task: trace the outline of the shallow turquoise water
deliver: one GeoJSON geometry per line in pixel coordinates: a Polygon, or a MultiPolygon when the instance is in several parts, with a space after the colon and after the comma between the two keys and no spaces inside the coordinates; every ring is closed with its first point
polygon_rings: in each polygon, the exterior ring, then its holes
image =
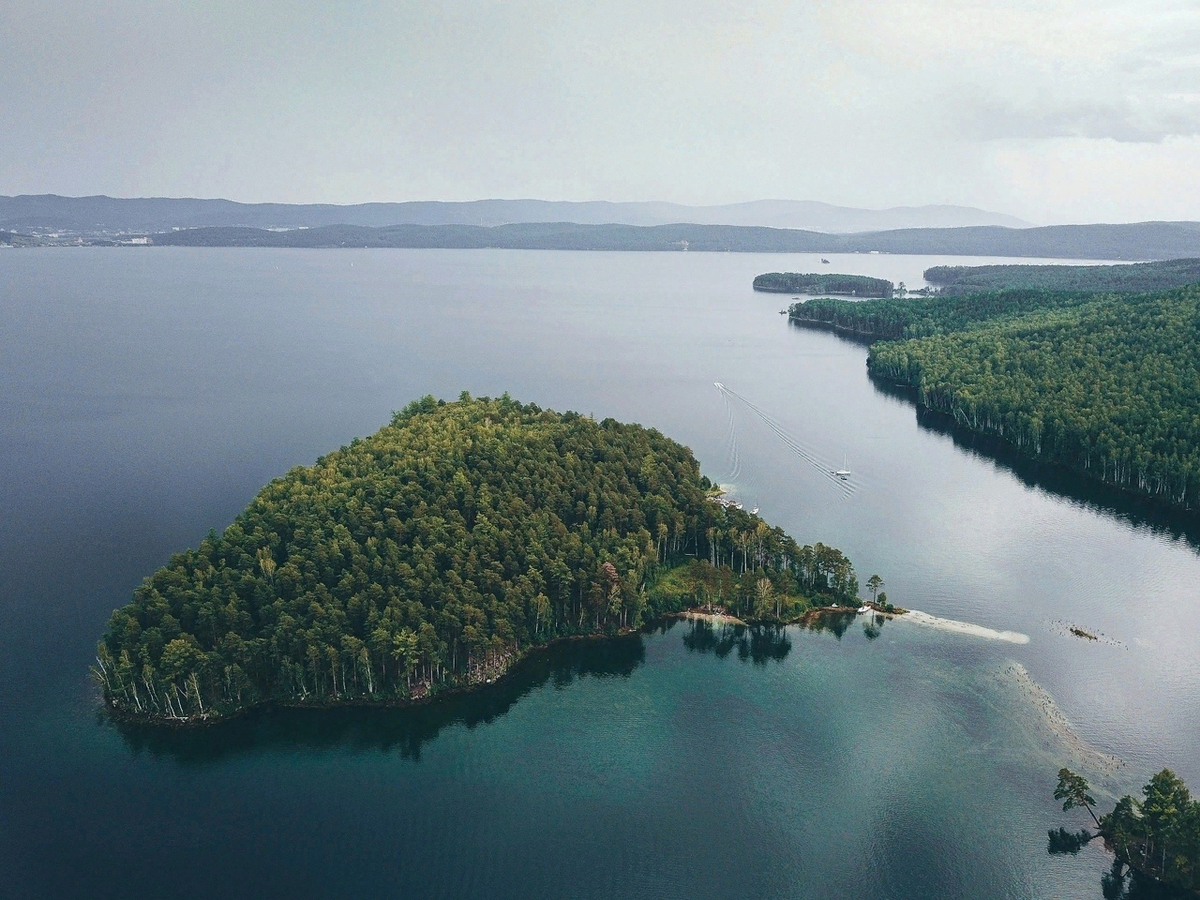
{"type": "Polygon", "coordinates": [[[618,641],[567,644],[519,669],[509,684],[420,710],[287,711],[253,717],[207,733],[177,734],[94,725],[76,730],[72,747],[52,762],[57,784],[75,783],[72,792],[22,781],[15,792],[25,815],[63,837],[53,851],[60,863],[38,874],[46,895],[86,894],[98,882],[115,896],[236,894],[351,896],[363,892],[407,896],[722,897],[741,892],[762,897],[856,896],[1095,897],[1076,860],[1065,863],[1045,856],[1045,830],[1062,820],[1045,801],[1048,771],[1067,751],[1041,745],[1021,724],[1035,710],[996,689],[987,676],[1005,657],[982,647],[949,654],[941,635],[893,622],[872,642],[854,622],[841,637],[789,628],[759,660],[735,646],[719,656],[722,630],[684,624],[618,641]],[[170,862],[170,873],[136,863],[139,857],[170,862]]]}

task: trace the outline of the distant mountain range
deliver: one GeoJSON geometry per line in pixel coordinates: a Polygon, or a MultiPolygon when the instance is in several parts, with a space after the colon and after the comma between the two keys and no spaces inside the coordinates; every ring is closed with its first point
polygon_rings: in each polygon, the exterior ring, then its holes
{"type": "Polygon", "coordinates": [[[1025,227],[1029,224],[1016,218],[969,207],[938,205],[873,210],[844,207],[811,201],[766,200],[717,206],[687,206],[663,202],[578,202],[531,200],[484,200],[464,202],[435,202],[367,203],[358,205],[242,203],[222,199],[69,197],[54,195],[0,196],[0,231],[67,231],[91,234],[165,231],[175,228],[243,226],[257,228],[314,228],[335,225],[382,227],[397,225],[459,225],[490,226],[525,223],[562,222],[593,225],[616,224],[647,226],[681,223],[769,227],[840,233],[915,228],[986,226],[1025,227]]]}
{"type": "Polygon", "coordinates": [[[1125,260],[1153,260],[1200,256],[1200,222],[1178,222],[1032,227],[1014,218],[963,207],[934,206],[863,210],[802,201],[760,201],[722,206],[690,207],[667,203],[554,202],[535,200],[487,200],[457,203],[423,202],[334,205],[244,204],[231,201],[163,198],[133,199],[30,195],[0,198],[0,243],[22,246],[129,242],[162,245],[246,247],[418,247],[604,250],[675,250],[824,253],[863,252],[1125,260]]]}
{"type": "Polygon", "coordinates": [[[801,230],[692,224],[648,226],[535,223],[485,227],[465,225],[404,225],[381,228],[338,226],[282,231],[247,228],[201,228],[153,234],[149,240],[156,245],[229,247],[386,248],[485,248],[530,249],[843,253],[885,253],[1128,260],[1169,259],[1200,256],[1200,222],[1149,222],[1123,225],[1070,225],[1020,229],[993,227],[895,230],[855,234],[828,234],[801,230]]]}

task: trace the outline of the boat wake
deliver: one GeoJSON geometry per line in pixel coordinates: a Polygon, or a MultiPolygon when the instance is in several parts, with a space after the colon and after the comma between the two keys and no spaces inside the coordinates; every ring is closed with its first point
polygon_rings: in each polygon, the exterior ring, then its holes
{"type": "Polygon", "coordinates": [[[820,475],[847,498],[855,493],[856,485],[849,472],[842,472],[827,460],[821,457],[815,449],[805,444],[785,429],[783,425],[765,411],[741,395],[719,382],[714,382],[715,386],[722,395],[729,407],[731,435],[733,426],[733,409],[731,399],[736,400],[757,416],[795,455],[808,464],[820,475]]]}
{"type": "Polygon", "coordinates": [[[903,621],[907,621],[928,627],[993,640],[997,640],[1017,644],[1027,644],[1031,640],[1027,634],[1011,631],[1000,631],[970,623],[938,617],[916,610],[911,610],[897,618],[903,621]]]}
{"type": "MultiPolygon", "coordinates": [[[[731,398],[725,391],[720,391],[725,402],[727,413],[726,461],[728,474],[725,480],[730,483],[736,483],[742,472],[741,458],[737,438],[735,414],[731,398]]],[[[718,388],[722,389],[721,384],[717,383],[718,388]]]]}

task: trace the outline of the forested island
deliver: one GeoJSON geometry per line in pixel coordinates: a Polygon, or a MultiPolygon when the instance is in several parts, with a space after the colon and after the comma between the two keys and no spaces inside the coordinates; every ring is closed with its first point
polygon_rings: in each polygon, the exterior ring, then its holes
{"type": "Polygon", "coordinates": [[[119,716],[157,723],[208,723],[263,704],[406,703],[497,679],[530,649],[562,638],[615,634],[700,604],[750,621],[785,623],[818,606],[856,605],[859,587],[852,565],[839,550],[819,544],[803,546],[754,515],[713,501],[714,489],[689,450],[650,428],[547,410],[510,399],[469,398],[448,403],[427,397],[396,413],[388,426],[269,483],[229,527],[174,557],[136,590],[131,603],[113,613],[98,649],[94,674],[109,708],[119,716]]]}
{"type": "Polygon", "coordinates": [[[945,414],[961,427],[1002,438],[1028,457],[1065,466],[1094,479],[1177,508],[1195,510],[1200,500],[1200,363],[1195,350],[1200,315],[1200,284],[1164,292],[1126,295],[1018,290],[910,300],[848,301],[821,299],[791,305],[791,320],[830,327],[873,341],[867,361],[873,377],[913,389],[918,405],[945,414]]]}
{"type": "Polygon", "coordinates": [[[894,284],[888,280],[858,275],[823,273],[768,273],[755,276],[752,289],[764,292],[843,295],[878,298],[889,298],[893,296],[894,284]]]}
{"type": "Polygon", "coordinates": [[[945,295],[1011,289],[1033,289],[1051,291],[1124,293],[1163,290],[1200,282],[1200,259],[1193,258],[1120,265],[1075,266],[1061,265],[1041,265],[935,266],[924,271],[924,279],[945,295]]]}
{"type": "Polygon", "coordinates": [[[1200,800],[1193,799],[1183,781],[1168,768],[1154,775],[1144,787],[1140,798],[1128,794],[1120,798],[1111,812],[1098,817],[1093,809],[1096,804],[1087,779],[1064,767],[1060,771],[1054,797],[1063,803],[1063,810],[1086,809],[1096,828],[1095,833],[1086,828],[1075,832],[1062,828],[1049,831],[1050,853],[1075,853],[1093,839],[1102,838],[1107,848],[1115,854],[1119,865],[1114,868],[1113,881],[1121,880],[1120,865],[1126,865],[1140,873],[1172,887],[1194,892],[1200,890],[1200,800]]]}

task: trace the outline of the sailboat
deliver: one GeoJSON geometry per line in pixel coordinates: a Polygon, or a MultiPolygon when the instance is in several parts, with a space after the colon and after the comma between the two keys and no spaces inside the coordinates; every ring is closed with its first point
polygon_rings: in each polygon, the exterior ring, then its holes
{"type": "Polygon", "coordinates": [[[839,478],[846,481],[852,474],[849,468],[846,456],[844,455],[843,465],[841,469],[835,470],[834,474],[839,478]]]}

